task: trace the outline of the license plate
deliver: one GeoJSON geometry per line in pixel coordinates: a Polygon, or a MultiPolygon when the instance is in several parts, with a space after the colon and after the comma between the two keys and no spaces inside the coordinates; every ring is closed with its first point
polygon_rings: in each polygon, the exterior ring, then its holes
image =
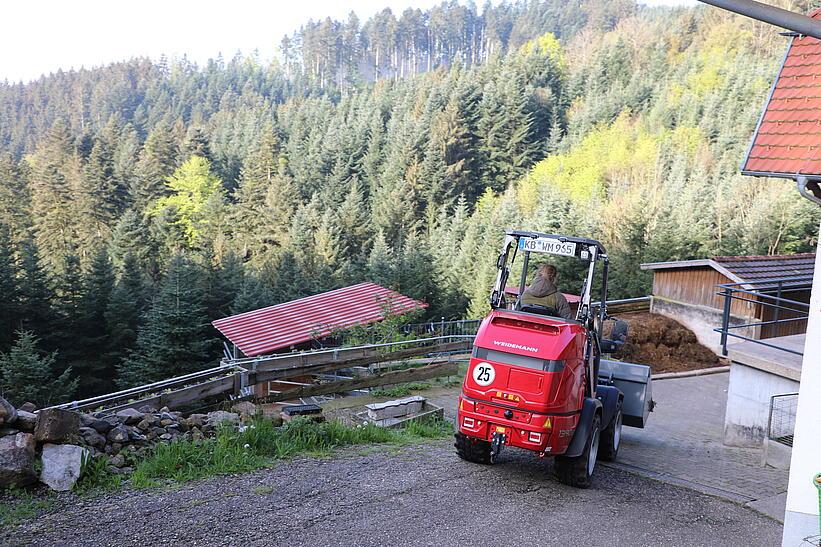
{"type": "Polygon", "coordinates": [[[506,432],[506,428],[505,427],[497,426],[495,428],[495,432],[502,434],[503,434],[506,432]]]}
{"type": "Polygon", "coordinates": [[[575,256],[576,247],[576,243],[572,242],[563,242],[553,238],[544,238],[540,237],[535,239],[529,238],[521,238],[519,241],[519,248],[524,251],[543,253],[565,256],[575,256]]]}

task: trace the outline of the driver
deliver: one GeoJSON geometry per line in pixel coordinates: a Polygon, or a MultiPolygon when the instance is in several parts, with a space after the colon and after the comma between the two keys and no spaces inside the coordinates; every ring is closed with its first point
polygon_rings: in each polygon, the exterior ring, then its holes
{"type": "Polygon", "coordinates": [[[556,285],[557,271],[556,267],[550,264],[541,264],[537,269],[536,275],[533,281],[521,296],[521,302],[523,305],[532,304],[544,306],[555,309],[560,317],[570,320],[573,318],[569,305],[565,297],[558,289],[556,285]]]}

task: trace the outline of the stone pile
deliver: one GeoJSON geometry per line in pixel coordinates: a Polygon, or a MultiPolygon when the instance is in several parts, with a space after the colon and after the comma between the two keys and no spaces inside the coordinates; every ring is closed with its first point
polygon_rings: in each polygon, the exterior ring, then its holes
{"type": "Polygon", "coordinates": [[[16,409],[0,396],[0,488],[29,485],[39,480],[55,490],[70,490],[79,478],[84,458],[108,457],[108,471],[112,473],[130,473],[137,458],[156,444],[178,440],[199,440],[214,434],[221,423],[236,426],[251,419],[257,412],[257,407],[251,403],[239,403],[232,408],[232,412],[219,410],[205,414],[196,413],[184,416],[165,407],[159,410],[147,406],[136,409],[129,408],[110,414],[87,414],[59,409],[46,409],[35,412],[36,408],[28,403],[16,409]],[[39,456],[43,468],[38,476],[34,469],[39,456]]]}

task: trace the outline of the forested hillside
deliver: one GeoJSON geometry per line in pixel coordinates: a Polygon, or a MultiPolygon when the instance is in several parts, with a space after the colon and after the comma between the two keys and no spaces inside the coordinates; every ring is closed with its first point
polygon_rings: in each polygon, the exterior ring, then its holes
{"type": "MultiPolygon", "coordinates": [[[[97,69],[55,74],[31,83],[0,86],[0,389],[11,394],[37,384],[33,400],[88,395],[201,368],[221,354],[211,319],[369,279],[428,302],[430,317],[474,317],[484,312],[502,229],[510,226],[599,237],[611,250],[613,296],[644,295],[650,286],[638,263],[724,254],[760,254],[812,250],[819,212],[795,197],[788,183],[741,178],[737,170],[787,42],[771,28],[705,9],[646,9],[627,2],[534,1],[477,8],[450,2],[426,12],[410,9],[397,18],[387,10],[360,24],[357,20],[312,22],[282,42],[281,60],[265,65],[252,56],[194,64],[137,59],[97,69]]],[[[569,271],[562,271],[567,290],[575,289],[569,271]]]]}

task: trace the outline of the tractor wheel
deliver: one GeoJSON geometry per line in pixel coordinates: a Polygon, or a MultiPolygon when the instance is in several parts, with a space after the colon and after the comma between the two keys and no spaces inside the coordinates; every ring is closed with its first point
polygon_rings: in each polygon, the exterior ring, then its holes
{"type": "Polygon", "coordinates": [[[599,456],[603,461],[614,461],[617,457],[621,438],[623,418],[622,405],[620,401],[615,415],[608,427],[602,432],[599,456]]]}
{"type": "Polygon", "coordinates": [[[491,464],[491,446],[490,442],[470,437],[460,433],[456,433],[455,436],[456,441],[454,445],[456,448],[457,453],[460,458],[474,463],[487,464],[491,464]]]}
{"type": "Polygon", "coordinates": [[[596,415],[593,419],[590,433],[582,454],[576,457],[570,457],[556,456],[554,464],[555,472],[560,482],[574,487],[586,489],[590,487],[598,453],[600,434],[600,416],[596,415]]]}

